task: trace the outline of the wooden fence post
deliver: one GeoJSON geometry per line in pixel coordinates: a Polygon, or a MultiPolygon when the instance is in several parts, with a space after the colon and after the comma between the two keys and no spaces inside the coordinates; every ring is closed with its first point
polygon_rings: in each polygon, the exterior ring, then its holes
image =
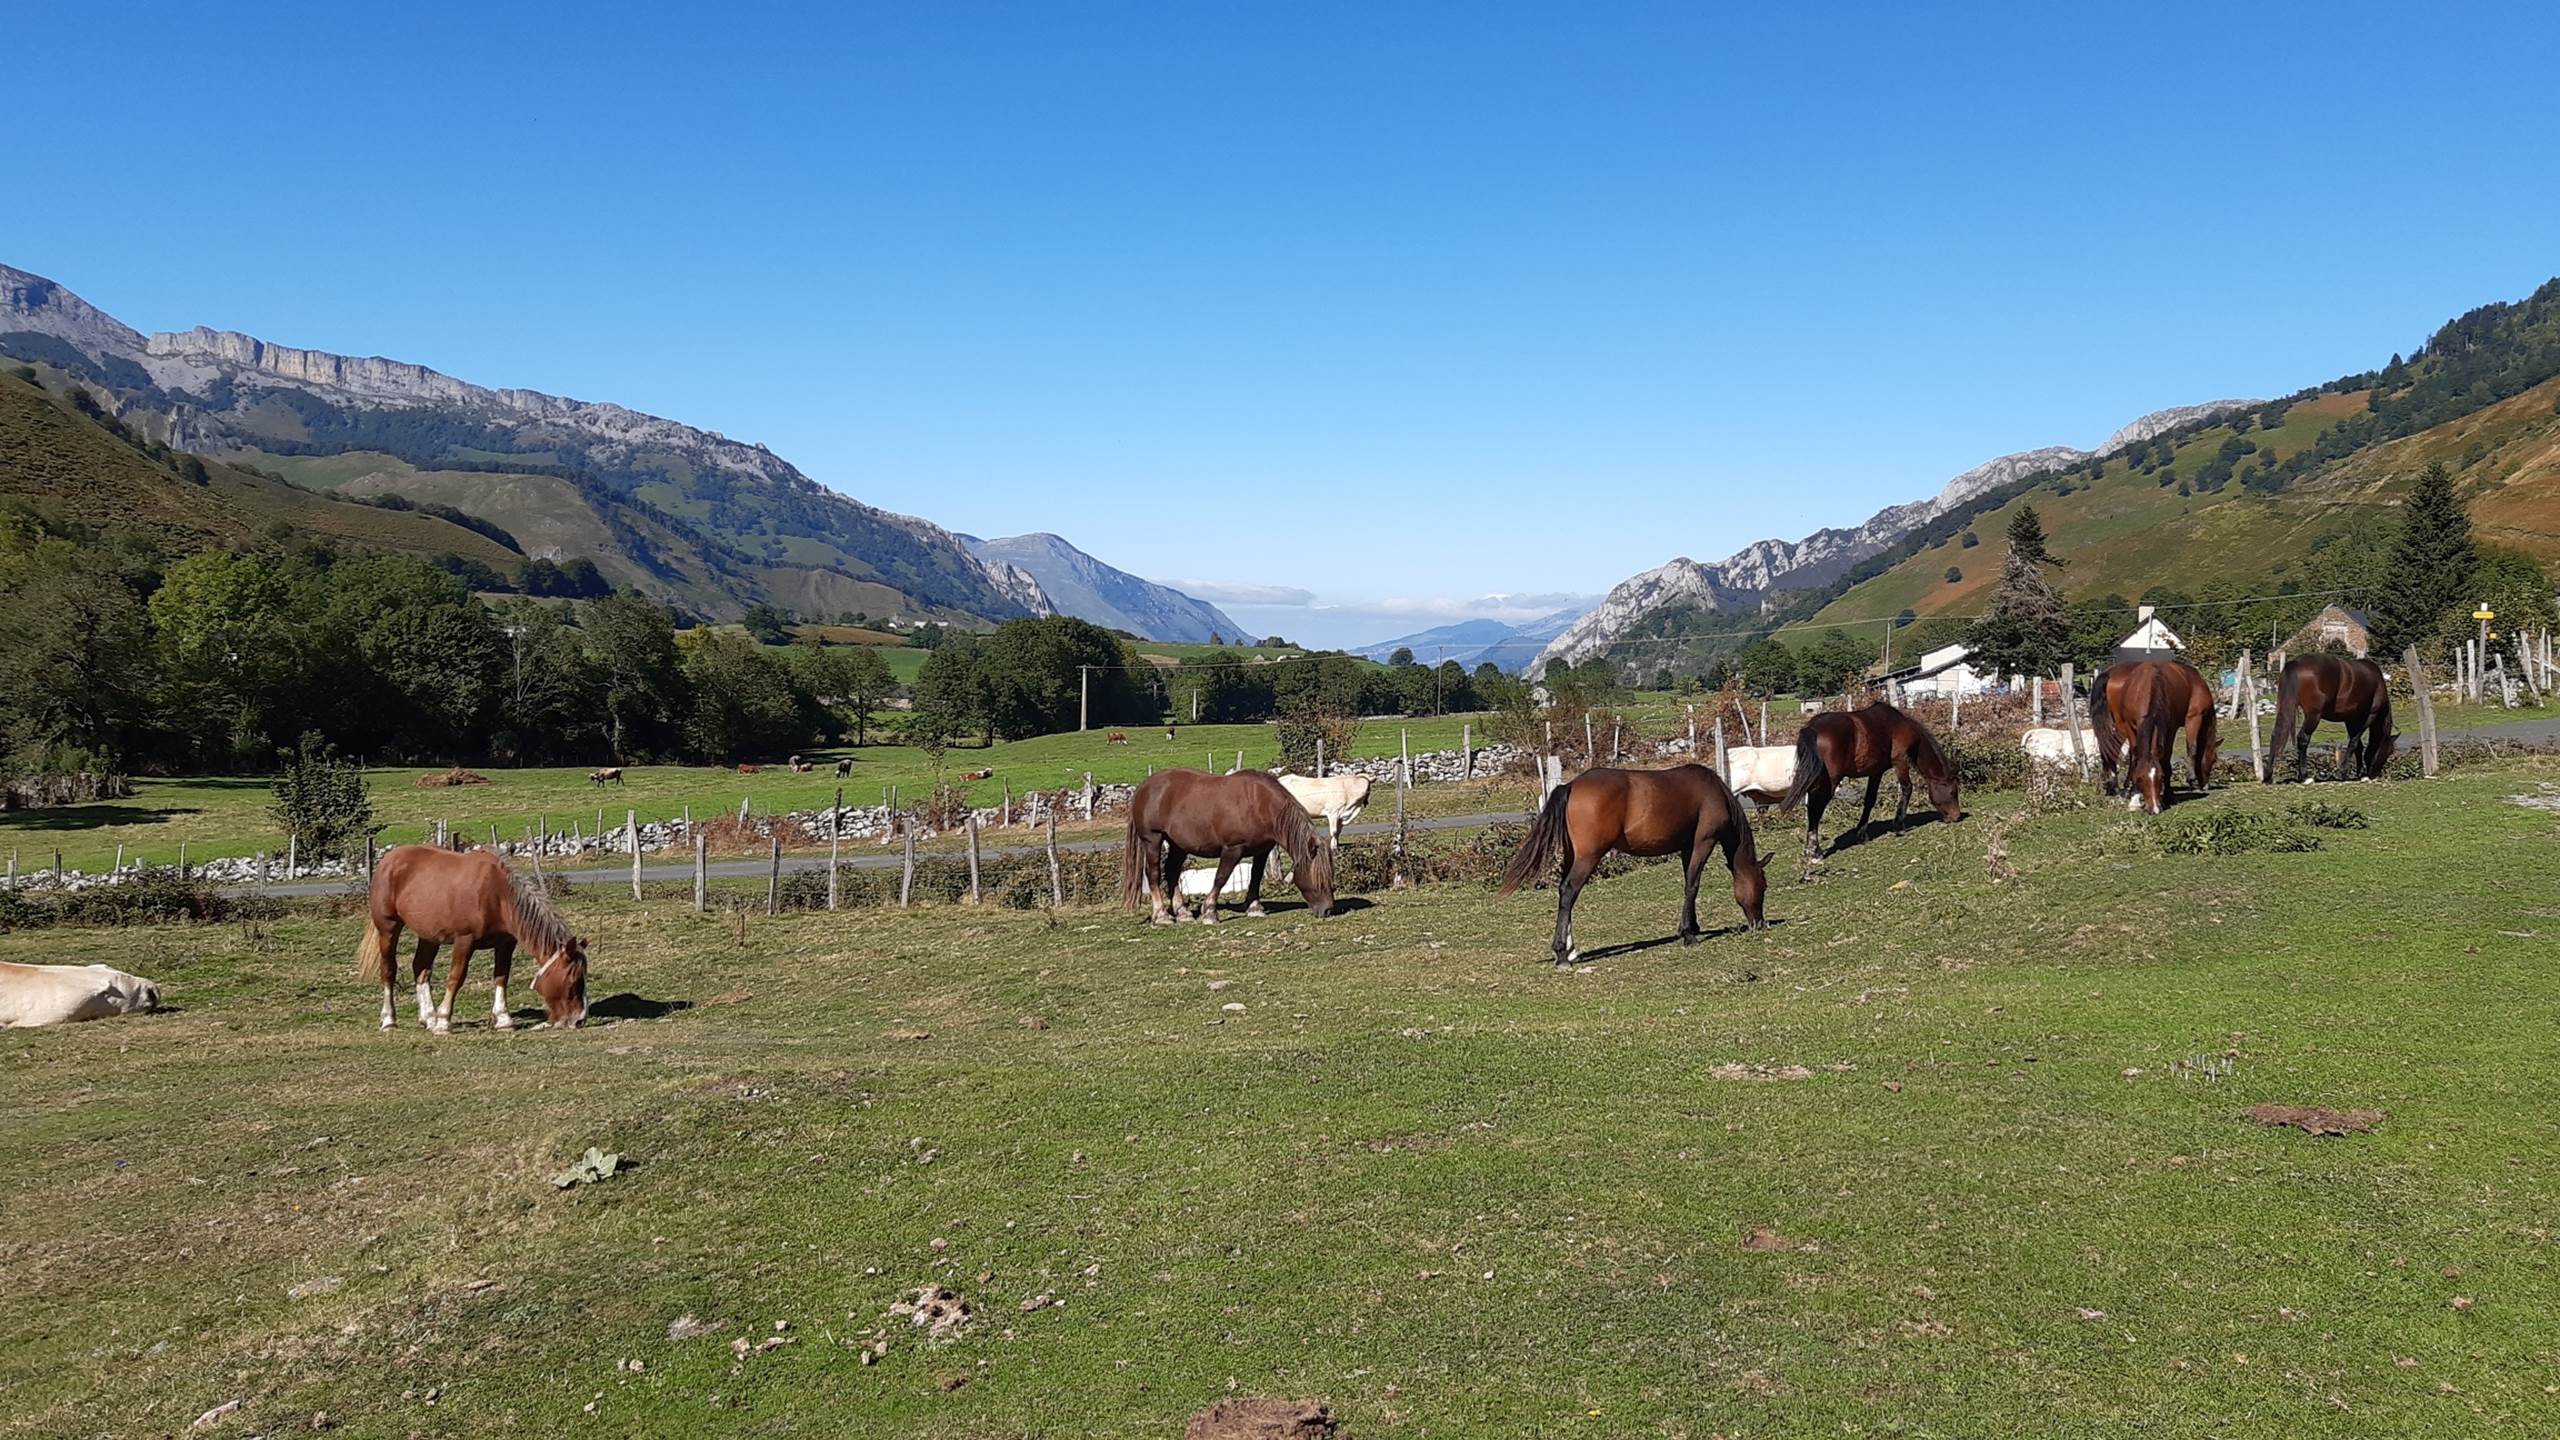
{"type": "Polygon", "coordinates": [[[842,787],[838,787],[834,805],[829,814],[830,859],[828,872],[827,907],[829,911],[837,911],[840,903],[840,850],[842,811],[842,787]]]}
{"type": "Polygon", "coordinates": [[[1084,773],[1083,800],[1083,818],[1089,822],[1094,818],[1096,802],[1096,789],[1092,772],[1088,771],[1084,773]]]}
{"type": "Polygon", "coordinates": [[[2429,779],[2438,772],[2438,737],[2431,689],[2417,648],[2412,644],[2404,652],[2403,660],[2419,711],[2422,754],[2422,774],[2429,779]]]}
{"type": "MultiPolygon", "coordinates": [[[[55,859],[54,872],[54,885],[59,890],[65,882],[65,871],[62,851],[58,848],[54,852],[55,859]]],[[[184,880],[184,869],[182,860],[180,871],[181,879],[184,880]]]]}
{"type": "Polygon", "coordinates": [[[1583,768],[1588,769],[1597,765],[1595,725],[1591,714],[1586,708],[1585,715],[1586,745],[1584,755],[1583,768]]]}
{"type": "Polygon", "coordinates": [[[1694,704],[1684,704],[1686,720],[1687,742],[1687,752],[1694,760],[1699,754],[1694,704]]]}
{"type": "Polygon", "coordinates": [[[641,851],[636,822],[636,810],[627,810],[626,828],[631,862],[631,883],[634,899],[638,901],[641,897],[641,851]]]}
{"type": "Polygon", "coordinates": [[[2084,781],[2089,777],[2090,767],[2078,722],[2074,666],[2066,661],[2061,668],[2061,701],[2064,727],[2068,730],[2070,747],[2078,773],[2084,781]]]}
{"type": "Polygon", "coordinates": [[[707,908],[707,832],[696,830],[692,836],[694,853],[693,882],[693,900],[696,913],[704,913],[707,908]]]}
{"type": "Polygon", "coordinates": [[[1399,786],[1409,785],[1411,780],[1411,768],[1409,740],[1409,730],[1400,728],[1399,786]]]}
{"type": "Polygon", "coordinates": [[[1406,815],[1406,794],[1409,778],[1409,768],[1400,766],[1396,794],[1396,824],[1391,871],[1391,887],[1400,887],[1408,883],[1404,871],[1407,838],[1406,815]]]}
{"type": "Polygon", "coordinates": [[[781,839],[778,826],[770,838],[770,863],[768,885],[768,915],[778,915],[781,866],[781,839]]]}
{"type": "Polygon", "coordinates": [[[2504,651],[2491,653],[2490,666],[2497,679],[2502,708],[2514,708],[2516,704],[2513,682],[2504,664],[2504,651]]]}
{"type": "Polygon", "coordinates": [[[289,834],[288,839],[287,872],[287,881],[298,879],[298,836],[289,834]]]}
{"type": "Polygon", "coordinates": [[[2044,719],[2044,707],[2041,676],[2030,676],[2027,683],[2030,694],[2031,726],[2042,727],[2044,719]]]}
{"type": "Polygon", "coordinates": [[[5,885],[6,890],[14,891],[17,887],[17,874],[19,858],[19,852],[13,848],[7,861],[5,885]]]}
{"type": "Polygon", "coordinates": [[[966,822],[967,851],[969,868],[970,904],[974,906],[981,903],[979,830],[976,817],[973,813],[966,822]]]}
{"type": "Polygon", "coordinates": [[[1047,824],[1046,837],[1047,862],[1052,889],[1053,908],[1063,908],[1062,879],[1057,844],[1056,814],[1053,806],[1046,811],[1047,824]]]}
{"type": "Polygon", "coordinates": [[[2254,779],[2262,783],[2269,778],[2268,759],[2262,753],[2257,684],[2249,656],[2244,653],[2240,678],[2241,693],[2239,702],[2245,709],[2249,723],[2251,763],[2254,779]]]}
{"type": "Polygon", "coordinates": [[[369,886],[374,875],[376,863],[376,847],[374,837],[369,833],[364,840],[364,873],[369,886]]]}
{"type": "Polygon", "coordinates": [[[1768,702],[1765,696],[1760,703],[1760,719],[1758,744],[1764,745],[1768,744],[1769,727],[1768,702]]]}
{"type": "Polygon", "coordinates": [[[904,844],[899,903],[901,908],[909,907],[914,873],[914,831],[910,828],[904,832],[904,844]]]}
{"type": "Polygon", "coordinates": [[[2538,708],[2543,702],[2543,691],[2535,671],[2534,659],[2529,638],[2519,639],[2517,653],[2519,661],[2517,672],[2523,680],[2533,704],[2538,708]]]}
{"type": "Polygon", "coordinates": [[[1471,722],[1463,722],[1461,748],[1462,764],[1462,780],[1472,780],[1475,763],[1472,742],[1471,722]]]}
{"type": "Polygon", "coordinates": [[[1002,784],[1002,807],[1000,813],[1000,827],[1009,829],[1012,823],[1012,809],[1008,777],[1002,784]]]}
{"type": "Polygon", "coordinates": [[[1713,740],[1716,771],[1720,777],[1729,777],[1728,751],[1720,712],[1713,722],[1713,740]]]}
{"type": "Polygon", "coordinates": [[[1960,719],[1962,692],[1960,684],[1954,684],[1950,691],[1950,732],[1960,732],[1960,719]]]}
{"type": "Polygon", "coordinates": [[[1326,766],[1325,743],[1320,736],[1316,743],[1315,770],[1315,778],[1321,779],[1325,777],[1326,766]]]}

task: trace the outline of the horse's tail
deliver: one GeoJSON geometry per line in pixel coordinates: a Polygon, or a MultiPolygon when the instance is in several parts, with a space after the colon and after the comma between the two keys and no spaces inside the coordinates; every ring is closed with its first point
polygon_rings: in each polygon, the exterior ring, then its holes
{"type": "Polygon", "coordinates": [[[2166,789],[2174,728],[2170,713],[2166,686],[2155,683],[2151,688],[2136,728],[2130,762],[2125,777],[2129,787],[2136,769],[2147,763],[2158,765],[2161,772],[2160,783],[2166,789]]]}
{"type": "Polygon", "coordinates": [[[2380,679],[2376,706],[2369,722],[2367,752],[2361,774],[2377,777],[2385,769],[2396,751],[2397,737],[2394,727],[2388,678],[2384,676],[2380,679]]]}
{"type": "MultiPolygon", "coordinates": [[[[2090,683],[2089,720],[2092,737],[2099,751],[2099,757],[2110,770],[2123,767],[2125,740],[2116,723],[2105,694],[2113,666],[2093,676],[2090,683]]],[[[2071,724],[2066,696],[2065,725],[2071,724]]],[[[2066,736],[2066,755],[2072,749],[2066,736]]]]}
{"type": "Polygon", "coordinates": [[[1121,881],[1121,895],[1124,908],[1135,908],[1146,895],[1146,872],[1152,863],[1161,858],[1160,854],[1150,854],[1142,859],[1141,852],[1143,837],[1140,822],[1139,796],[1133,795],[1130,804],[1121,881]]]}
{"type": "Polygon", "coordinates": [[[1796,741],[1794,771],[1789,789],[1778,807],[1782,812],[1791,812],[1803,802],[1816,782],[1815,776],[1825,768],[1819,752],[1815,726],[1809,723],[1802,728],[1796,741]]]}
{"type": "Polygon", "coordinates": [[[1504,869],[1497,894],[1508,895],[1534,880],[1563,848],[1568,836],[1566,813],[1571,786],[1571,782],[1554,788],[1539,812],[1521,849],[1504,869]]]}
{"type": "Polygon", "coordinates": [[[2291,743],[2300,718],[2295,669],[2296,661],[2288,660],[2278,679],[2278,703],[2272,740],[2266,757],[2266,770],[2260,779],[2273,784],[2281,767],[2281,758],[2291,743]]]}
{"type": "Polygon", "coordinates": [[[380,921],[369,916],[364,935],[360,943],[357,960],[357,973],[360,978],[377,983],[388,984],[392,978],[394,939],[380,921]]]}

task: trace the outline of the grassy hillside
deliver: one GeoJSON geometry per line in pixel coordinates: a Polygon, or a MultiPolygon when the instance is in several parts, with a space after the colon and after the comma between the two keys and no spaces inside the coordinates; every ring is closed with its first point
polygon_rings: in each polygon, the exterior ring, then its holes
{"type": "Polygon", "coordinates": [[[453,554],[509,571],[521,558],[485,535],[422,512],[388,510],[334,499],[221,463],[204,463],[201,484],[172,468],[186,460],[165,461],[76,411],[61,395],[12,375],[0,374],[0,499],[16,499],[54,518],[91,528],[135,531],[174,551],[246,543],[278,531],[352,546],[432,557],[453,554]]]}

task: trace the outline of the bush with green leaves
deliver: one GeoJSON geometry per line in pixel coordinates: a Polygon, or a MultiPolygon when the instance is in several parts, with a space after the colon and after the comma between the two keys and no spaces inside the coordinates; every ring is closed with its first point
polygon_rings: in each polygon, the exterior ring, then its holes
{"type": "Polygon", "coordinates": [[[368,783],[361,768],[341,757],[320,733],[306,730],[299,744],[284,754],[283,765],[272,787],[276,798],[269,812],[306,861],[351,856],[361,840],[376,829],[368,783]]]}

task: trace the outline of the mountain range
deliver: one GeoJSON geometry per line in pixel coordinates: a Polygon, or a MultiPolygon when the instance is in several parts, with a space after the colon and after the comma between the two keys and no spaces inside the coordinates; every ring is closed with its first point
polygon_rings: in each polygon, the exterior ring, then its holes
{"type": "Polygon", "coordinates": [[[1515,624],[1493,619],[1473,619],[1435,627],[1355,649],[1349,653],[1377,661],[1389,660],[1398,649],[1410,649],[1420,663],[1434,665],[1453,660],[1468,670],[1488,661],[1506,672],[1516,672],[1536,658],[1550,640],[1562,633],[1590,608],[1590,601],[1580,601],[1533,620],[1515,624]]]}
{"type": "Polygon", "coordinates": [[[1796,541],[1760,540],[1711,565],[1680,557],[1622,581],[1596,606],[1546,644],[1527,667],[1533,677],[1554,660],[1576,663],[1624,641],[1646,619],[1672,609],[1713,611],[1759,606],[1772,591],[1820,588],[1899,542],[1930,521],[2020,479],[2119,452],[2179,427],[2261,403],[2253,400],[2232,399],[2155,411],[2118,428],[2095,452],[2053,445],[2000,456],[1956,475],[1933,497],[1886,507],[1855,528],[1825,528],[1796,541]]]}
{"type": "Polygon", "coordinates": [[[1095,605],[1087,618],[1157,638],[1188,638],[1198,604],[1065,547],[1056,560],[1022,545],[1073,597],[1062,606],[1001,541],[984,555],[938,524],[869,506],[820,484],[765,447],[623,407],[522,389],[482,387],[412,363],[281,346],[241,333],[200,328],[144,335],[47,278],[0,264],[0,354],[81,387],[141,440],[227,462],[227,472],[281,480],[308,492],[446,510],[476,518],[523,558],[592,561],[609,581],[710,618],[732,618],[761,603],[816,617],[843,614],[983,623],[1095,605]],[[1147,635],[1155,616],[1175,617],[1184,635],[1147,635]]]}
{"type": "Polygon", "coordinates": [[[1006,566],[1030,576],[1059,612],[1156,641],[1244,643],[1249,639],[1239,624],[1212,605],[1169,587],[1108,566],[1055,534],[1035,533],[991,540],[962,535],[961,542],[985,564],[1006,566]]]}

